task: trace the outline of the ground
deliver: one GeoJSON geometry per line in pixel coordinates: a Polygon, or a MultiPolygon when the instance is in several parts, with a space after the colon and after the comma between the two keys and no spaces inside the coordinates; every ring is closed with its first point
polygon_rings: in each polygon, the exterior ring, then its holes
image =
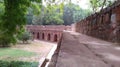
{"type": "Polygon", "coordinates": [[[9,61],[13,60],[18,61],[16,60],[20,61],[24,61],[35,62],[33,61],[37,62],[42,58],[47,56],[47,55],[51,49],[55,44],[56,43],[49,43],[49,42],[34,40],[36,41],[34,41],[29,44],[18,44],[9,48],[0,48],[0,60],[8,60],[6,61],[11,60],[9,61]]]}
{"type": "Polygon", "coordinates": [[[61,44],[57,44],[60,45],[62,45],[57,49],[59,50],[58,53],[54,54],[54,57],[52,59],[51,65],[48,67],[120,67],[120,45],[117,45],[114,43],[109,42],[95,38],[88,36],[86,36],[86,35],[74,32],[63,32],[63,36],[62,39],[61,44]],[[57,58],[55,57],[56,55],[57,57],[57,58]],[[55,66],[54,65],[55,63],[55,66]]]}

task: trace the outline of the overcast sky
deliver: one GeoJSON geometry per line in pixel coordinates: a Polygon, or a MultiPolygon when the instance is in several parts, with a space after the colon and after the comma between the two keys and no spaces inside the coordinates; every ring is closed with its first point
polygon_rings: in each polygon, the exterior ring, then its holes
{"type": "MultiPolygon", "coordinates": [[[[82,8],[84,9],[88,9],[89,7],[89,0],[70,0],[73,2],[71,3],[77,4],[82,8]]],[[[46,4],[44,1],[44,0],[43,1],[43,5],[47,5],[46,4]]],[[[58,0],[60,2],[64,0],[58,0]]],[[[46,0],[46,1],[47,1],[48,0],[46,0]]]]}
{"type": "Polygon", "coordinates": [[[73,3],[78,4],[81,8],[85,9],[89,8],[89,0],[71,0],[73,3]]]}

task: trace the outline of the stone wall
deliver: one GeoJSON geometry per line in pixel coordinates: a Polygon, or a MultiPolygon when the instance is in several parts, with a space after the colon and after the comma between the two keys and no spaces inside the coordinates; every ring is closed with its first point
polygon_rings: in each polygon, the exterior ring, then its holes
{"type": "Polygon", "coordinates": [[[32,35],[34,40],[35,39],[42,40],[54,42],[58,42],[58,41],[61,37],[63,29],[64,30],[71,30],[71,26],[58,25],[54,26],[56,25],[48,25],[44,26],[40,25],[27,25],[26,28],[32,35]]]}
{"type": "Polygon", "coordinates": [[[120,42],[120,2],[117,2],[115,3],[111,6],[108,7],[97,13],[93,14],[82,20],[81,21],[74,24],[73,27],[76,27],[73,29],[77,32],[85,34],[91,36],[95,37],[109,41],[116,42],[120,42]]]}

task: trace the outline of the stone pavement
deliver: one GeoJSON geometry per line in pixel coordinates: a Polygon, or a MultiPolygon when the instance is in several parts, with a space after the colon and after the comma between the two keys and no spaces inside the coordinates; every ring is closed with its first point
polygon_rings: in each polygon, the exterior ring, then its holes
{"type": "Polygon", "coordinates": [[[118,46],[112,43],[108,42],[98,39],[87,36],[82,34],[71,32],[64,32],[63,35],[62,39],[54,55],[53,56],[51,63],[50,63],[49,67],[120,67],[120,46],[118,46]]]}

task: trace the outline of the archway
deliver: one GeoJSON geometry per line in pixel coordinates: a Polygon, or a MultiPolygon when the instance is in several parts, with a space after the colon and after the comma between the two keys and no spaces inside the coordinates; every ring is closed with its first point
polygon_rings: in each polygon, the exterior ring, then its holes
{"type": "Polygon", "coordinates": [[[36,33],[33,32],[32,34],[34,35],[36,33]]]}
{"type": "Polygon", "coordinates": [[[35,38],[35,32],[32,32],[32,36],[34,40],[35,38]]]}
{"type": "Polygon", "coordinates": [[[38,31],[37,35],[37,39],[40,39],[40,36],[38,31]]]}
{"type": "Polygon", "coordinates": [[[50,41],[51,37],[50,34],[48,34],[47,39],[48,40],[50,41]]]}
{"type": "Polygon", "coordinates": [[[42,33],[42,39],[44,39],[44,33],[42,33]]]}
{"type": "Polygon", "coordinates": [[[57,42],[58,41],[57,38],[57,34],[55,34],[54,37],[54,41],[57,42]]]}

